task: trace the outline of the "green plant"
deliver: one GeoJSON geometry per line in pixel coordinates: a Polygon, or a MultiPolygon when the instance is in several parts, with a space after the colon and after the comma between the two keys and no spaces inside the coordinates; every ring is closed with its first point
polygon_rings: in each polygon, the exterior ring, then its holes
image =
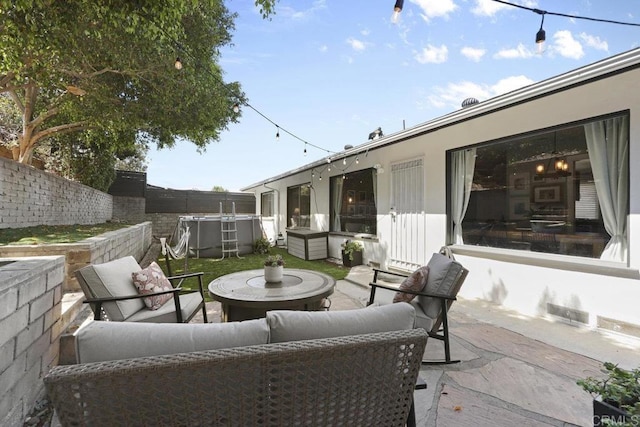
{"type": "Polygon", "coordinates": [[[360,242],[356,241],[347,240],[341,245],[342,247],[343,253],[349,257],[349,260],[353,261],[353,253],[356,252],[362,252],[363,250],[363,246],[360,242]]]}
{"type": "Polygon", "coordinates": [[[267,239],[263,237],[258,239],[254,242],[254,253],[259,254],[265,254],[269,253],[271,245],[268,239],[267,239]]]}
{"type": "Polygon", "coordinates": [[[600,397],[603,401],[624,411],[629,415],[626,423],[613,422],[609,420],[603,420],[608,426],[633,426],[632,421],[637,420],[640,415],[640,368],[629,370],[625,370],[610,362],[605,362],[603,371],[607,376],[603,378],[588,377],[577,381],[578,385],[591,394],[595,398],[600,397]]]}
{"type": "Polygon", "coordinates": [[[269,266],[273,267],[280,266],[284,266],[285,262],[282,256],[278,254],[276,255],[268,255],[264,261],[264,266],[269,266]]]}

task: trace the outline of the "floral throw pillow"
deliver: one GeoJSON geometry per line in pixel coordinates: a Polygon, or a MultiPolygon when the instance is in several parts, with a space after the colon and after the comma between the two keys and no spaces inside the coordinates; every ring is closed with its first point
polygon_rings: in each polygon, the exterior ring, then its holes
{"type": "MultiPolygon", "coordinates": [[[[400,290],[408,290],[416,292],[422,291],[426,285],[429,272],[429,266],[423,266],[412,273],[403,281],[399,287],[400,290]]],[[[409,303],[417,296],[414,294],[397,292],[393,298],[393,302],[405,302],[409,303]]]]}
{"type": "MultiPolygon", "coordinates": [[[[138,272],[132,273],[133,282],[138,291],[142,295],[173,289],[172,285],[156,262],[152,262],[148,267],[138,272]]],[[[173,294],[169,293],[167,294],[157,295],[145,298],[143,298],[144,302],[149,309],[153,310],[157,310],[165,303],[173,298],[173,294]]]]}

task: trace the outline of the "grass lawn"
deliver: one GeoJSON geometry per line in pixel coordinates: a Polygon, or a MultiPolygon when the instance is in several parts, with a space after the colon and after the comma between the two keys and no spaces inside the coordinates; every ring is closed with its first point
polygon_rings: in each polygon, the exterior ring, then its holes
{"type": "MultiPolygon", "coordinates": [[[[187,272],[204,272],[203,283],[207,300],[210,300],[206,288],[211,281],[221,276],[239,271],[263,268],[263,262],[267,255],[255,254],[249,254],[240,259],[235,257],[227,258],[223,260],[208,258],[189,258],[187,272]]],[[[277,248],[271,248],[269,254],[274,255],[279,254],[285,259],[285,269],[289,268],[306,269],[321,272],[333,277],[337,280],[344,279],[349,272],[349,268],[323,260],[306,261],[288,254],[285,249],[277,248]]],[[[184,272],[184,259],[180,260],[171,260],[172,273],[176,275],[184,272]]],[[[197,280],[190,279],[184,283],[182,287],[186,289],[197,290],[197,280]]],[[[167,274],[166,263],[164,258],[161,254],[157,262],[167,274]]]]}
{"type": "Polygon", "coordinates": [[[103,233],[128,227],[129,224],[108,222],[107,223],[91,225],[37,226],[24,228],[6,229],[8,228],[0,229],[0,245],[30,245],[47,244],[74,243],[103,233]]]}

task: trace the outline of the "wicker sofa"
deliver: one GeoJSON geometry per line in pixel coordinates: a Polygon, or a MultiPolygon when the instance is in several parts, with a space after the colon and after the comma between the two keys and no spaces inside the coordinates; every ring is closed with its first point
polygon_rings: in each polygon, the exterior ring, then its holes
{"type": "Polygon", "coordinates": [[[264,319],[218,324],[147,324],[119,322],[92,322],[78,330],[76,340],[78,364],[54,367],[44,378],[46,389],[62,425],[188,425],[253,426],[331,425],[404,426],[412,409],[412,398],[427,337],[423,329],[412,329],[415,318],[414,309],[408,303],[346,311],[322,312],[272,311],[264,319]]]}

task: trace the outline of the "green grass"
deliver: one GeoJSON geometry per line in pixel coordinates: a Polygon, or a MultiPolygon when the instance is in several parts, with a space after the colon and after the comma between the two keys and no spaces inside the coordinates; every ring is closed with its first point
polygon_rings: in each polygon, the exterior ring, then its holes
{"type": "MultiPolygon", "coordinates": [[[[234,257],[221,260],[209,258],[189,258],[187,272],[203,272],[203,286],[206,288],[211,281],[221,276],[240,271],[263,268],[263,262],[267,255],[257,254],[249,254],[240,259],[234,257]]],[[[285,259],[285,268],[291,268],[312,270],[324,273],[338,280],[344,279],[348,273],[350,269],[324,260],[306,261],[288,254],[286,250],[278,248],[271,248],[269,253],[273,255],[279,254],[285,259]]],[[[172,273],[176,275],[184,272],[184,259],[180,260],[171,260],[172,273]]],[[[197,280],[189,279],[182,286],[184,289],[197,290],[197,280]]],[[[164,258],[161,254],[157,262],[167,274],[166,263],[164,258]]],[[[205,290],[207,301],[209,301],[208,292],[205,290]]]]}
{"type": "Polygon", "coordinates": [[[104,224],[85,225],[45,226],[37,226],[24,228],[8,229],[0,229],[0,245],[32,245],[47,244],[74,243],[97,235],[127,227],[129,224],[117,223],[102,223],[104,224]]]}

